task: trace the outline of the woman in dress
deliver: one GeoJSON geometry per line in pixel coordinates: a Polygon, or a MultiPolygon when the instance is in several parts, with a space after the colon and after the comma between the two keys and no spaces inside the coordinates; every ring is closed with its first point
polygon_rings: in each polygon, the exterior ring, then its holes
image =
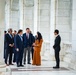
{"type": "Polygon", "coordinates": [[[40,55],[42,44],[43,41],[42,36],[40,32],[37,32],[37,37],[34,44],[33,43],[34,48],[33,61],[32,65],[40,66],[41,64],[41,55],[40,55]]]}

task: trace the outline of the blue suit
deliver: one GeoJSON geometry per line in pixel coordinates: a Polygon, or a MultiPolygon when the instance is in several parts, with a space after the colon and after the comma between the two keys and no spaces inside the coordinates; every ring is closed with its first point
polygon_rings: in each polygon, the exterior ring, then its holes
{"type": "Polygon", "coordinates": [[[29,42],[26,35],[26,33],[23,34],[23,38],[24,48],[25,48],[29,46],[32,47],[33,41],[33,36],[30,32],[29,37],[29,42]],[[28,45],[28,43],[29,43],[29,44],[28,45]]]}
{"type": "Polygon", "coordinates": [[[19,51],[16,50],[16,61],[17,65],[22,65],[23,53],[23,39],[20,35],[16,35],[16,49],[19,49],[19,51]]]}
{"type": "Polygon", "coordinates": [[[25,53],[28,53],[28,55],[27,58],[28,56],[27,61],[29,65],[30,63],[30,55],[33,42],[33,36],[30,32],[29,37],[30,38],[28,38],[26,33],[23,34],[23,38],[24,50],[24,65],[26,62],[26,56],[27,54],[25,53]]]}

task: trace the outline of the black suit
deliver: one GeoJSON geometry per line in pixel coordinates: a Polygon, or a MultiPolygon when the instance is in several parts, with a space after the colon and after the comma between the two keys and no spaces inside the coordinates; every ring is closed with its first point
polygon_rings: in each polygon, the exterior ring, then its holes
{"type": "Polygon", "coordinates": [[[56,67],[59,67],[60,61],[59,54],[61,47],[60,49],[61,37],[59,35],[55,38],[55,42],[53,47],[55,51],[55,55],[56,63],[56,67]]]}
{"type": "Polygon", "coordinates": [[[9,45],[14,43],[13,36],[9,34],[6,34],[5,39],[6,39],[7,47],[6,48],[8,49],[6,49],[5,62],[7,65],[8,56],[9,58],[9,64],[12,64],[12,59],[13,47],[10,47],[9,45]]]}

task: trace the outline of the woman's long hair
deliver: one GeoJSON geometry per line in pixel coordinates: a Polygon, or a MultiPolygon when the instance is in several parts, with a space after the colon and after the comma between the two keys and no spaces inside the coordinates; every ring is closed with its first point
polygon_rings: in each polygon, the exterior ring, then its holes
{"type": "Polygon", "coordinates": [[[39,43],[42,38],[42,36],[40,32],[37,32],[38,36],[37,38],[39,41],[39,43]]]}

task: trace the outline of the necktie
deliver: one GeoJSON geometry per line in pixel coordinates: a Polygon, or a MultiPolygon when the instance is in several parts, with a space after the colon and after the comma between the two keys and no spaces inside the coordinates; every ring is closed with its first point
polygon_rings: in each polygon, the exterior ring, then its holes
{"type": "Polygon", "coordinates": [[[26,34],[27,39],[29,39],[29,34],[26,34]]]}
{"type": "Polygon", "coordinates": [[[23,41],[22,36],[20,36],[21,40],[22,41],[23,41]]]}
{"type": "Polygon", "coordinates": [[[13,35],[9,34],[11,38],[13,37],[11,36],[13,35]]]}

